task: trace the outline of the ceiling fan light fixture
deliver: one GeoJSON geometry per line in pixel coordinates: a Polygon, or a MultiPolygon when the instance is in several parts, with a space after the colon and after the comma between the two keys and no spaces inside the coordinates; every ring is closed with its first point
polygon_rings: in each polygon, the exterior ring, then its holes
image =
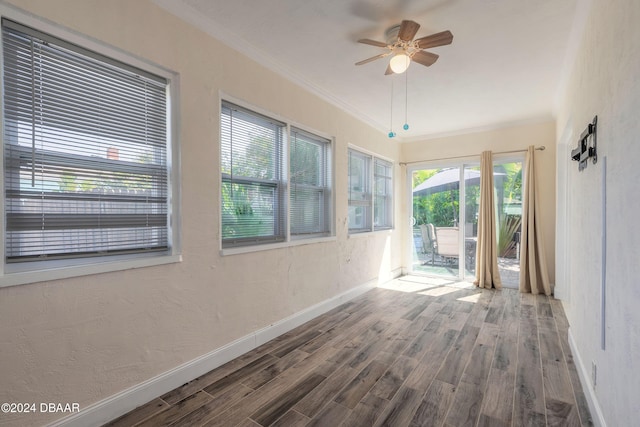
{"type": "Polygon", "coordinates": [[[410,64],[411,60],[409,56],[404,53],[398,53],[392,57],[389,64],[392,71],[397,74],[400,74],[406,71],[410,64]]]}

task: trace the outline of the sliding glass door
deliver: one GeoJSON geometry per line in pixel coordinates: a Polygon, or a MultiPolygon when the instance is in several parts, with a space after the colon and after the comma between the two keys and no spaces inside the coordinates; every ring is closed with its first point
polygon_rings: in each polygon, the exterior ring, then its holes
{"type": "MultiPolygon", "coordinates": [[[[478,163],[470,163],[443,165],[434,164],[421,168],[410,168],[408,172],[411,185],[412,257],[410,272],[470,281],[475,280],[477,231],[480,191],[480,173],[478,163]]],[[[522,215],[522,158],[494,158],[494,187],[499,270],[504,286],[517,287],[519,278],[519,257],[520,227],[522,215]]]]}
{"type": "Polygon", "coordinates": [[[412,245],[413,256],[411,270],[412,272],[464,280],[473,280],[475,272],[475,245],[477,233],[477,219],[479,195],[479,168],[475,165],[457,165],[449,167],[435,167],[410,170],[412,206],[412,222],[413,226],[412,245]]]}

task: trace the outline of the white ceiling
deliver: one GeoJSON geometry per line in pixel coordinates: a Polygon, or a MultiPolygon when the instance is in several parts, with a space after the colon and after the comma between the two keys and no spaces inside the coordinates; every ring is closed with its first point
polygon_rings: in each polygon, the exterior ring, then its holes
{"type": "Polygon", "coordinates": [[[159,5],[288,78],[309,88],[319,95],[386,133],[390,126],[392,84],[394,90],[393,129],[402,141],[415,140],[440,135],[553,118],[554,102],[562,79],[576,7],[577,0],[272,0],[155,0],[159,5]],[[384,49],[355,42],[362,37],[383,41],[385,30],[403,19],[411,19],[422,25],[415,38],[450,29],[454,36],[452,45],[429,49],[441,57],[431,68],[413,62],[406,75],[384,76],[388,57],[357,67],[354,62],[382,53],[384,49]],[[401,130],[405,120],[405,84],[408,89],[408,131],[401,130]]]}

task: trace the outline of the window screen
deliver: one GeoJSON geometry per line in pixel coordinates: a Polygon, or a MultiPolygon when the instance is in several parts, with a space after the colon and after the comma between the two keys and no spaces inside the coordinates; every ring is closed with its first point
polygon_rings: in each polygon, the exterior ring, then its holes
{"type": "Polygon", "coordinates": [[[6,257],[8,262],[135,252],[162,251],[169,248],[168,214],[167,107],[168,82],[164,79],[11,21],[2,19],[4,74],[4,157],[6,229],[5,233],[6,257]]]}

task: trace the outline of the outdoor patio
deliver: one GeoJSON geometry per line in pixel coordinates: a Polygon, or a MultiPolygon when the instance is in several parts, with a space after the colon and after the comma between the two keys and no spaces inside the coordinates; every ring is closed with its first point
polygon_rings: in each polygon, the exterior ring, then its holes
{"type": "MultiPolygon", "coordinates": [[[[432,254],[424,252],[422,239],[419,228],[414,227],[413,237],[414,243],[414,249],[412,269],[414,273],[423,274],[433,276],[453,276],[458,277],[458,273],[459,265],[436,256],[432,265],[432,254]]],[[[498,257],[498,266],[503,286],[510,288],[518,288],[519,284],[519,259],[511,258],[504,258],[498,257]]],[[[471,266],[467,265],[465,275],[468,281],[472,281],[475,269],[475,264],[471,266]]]]}

